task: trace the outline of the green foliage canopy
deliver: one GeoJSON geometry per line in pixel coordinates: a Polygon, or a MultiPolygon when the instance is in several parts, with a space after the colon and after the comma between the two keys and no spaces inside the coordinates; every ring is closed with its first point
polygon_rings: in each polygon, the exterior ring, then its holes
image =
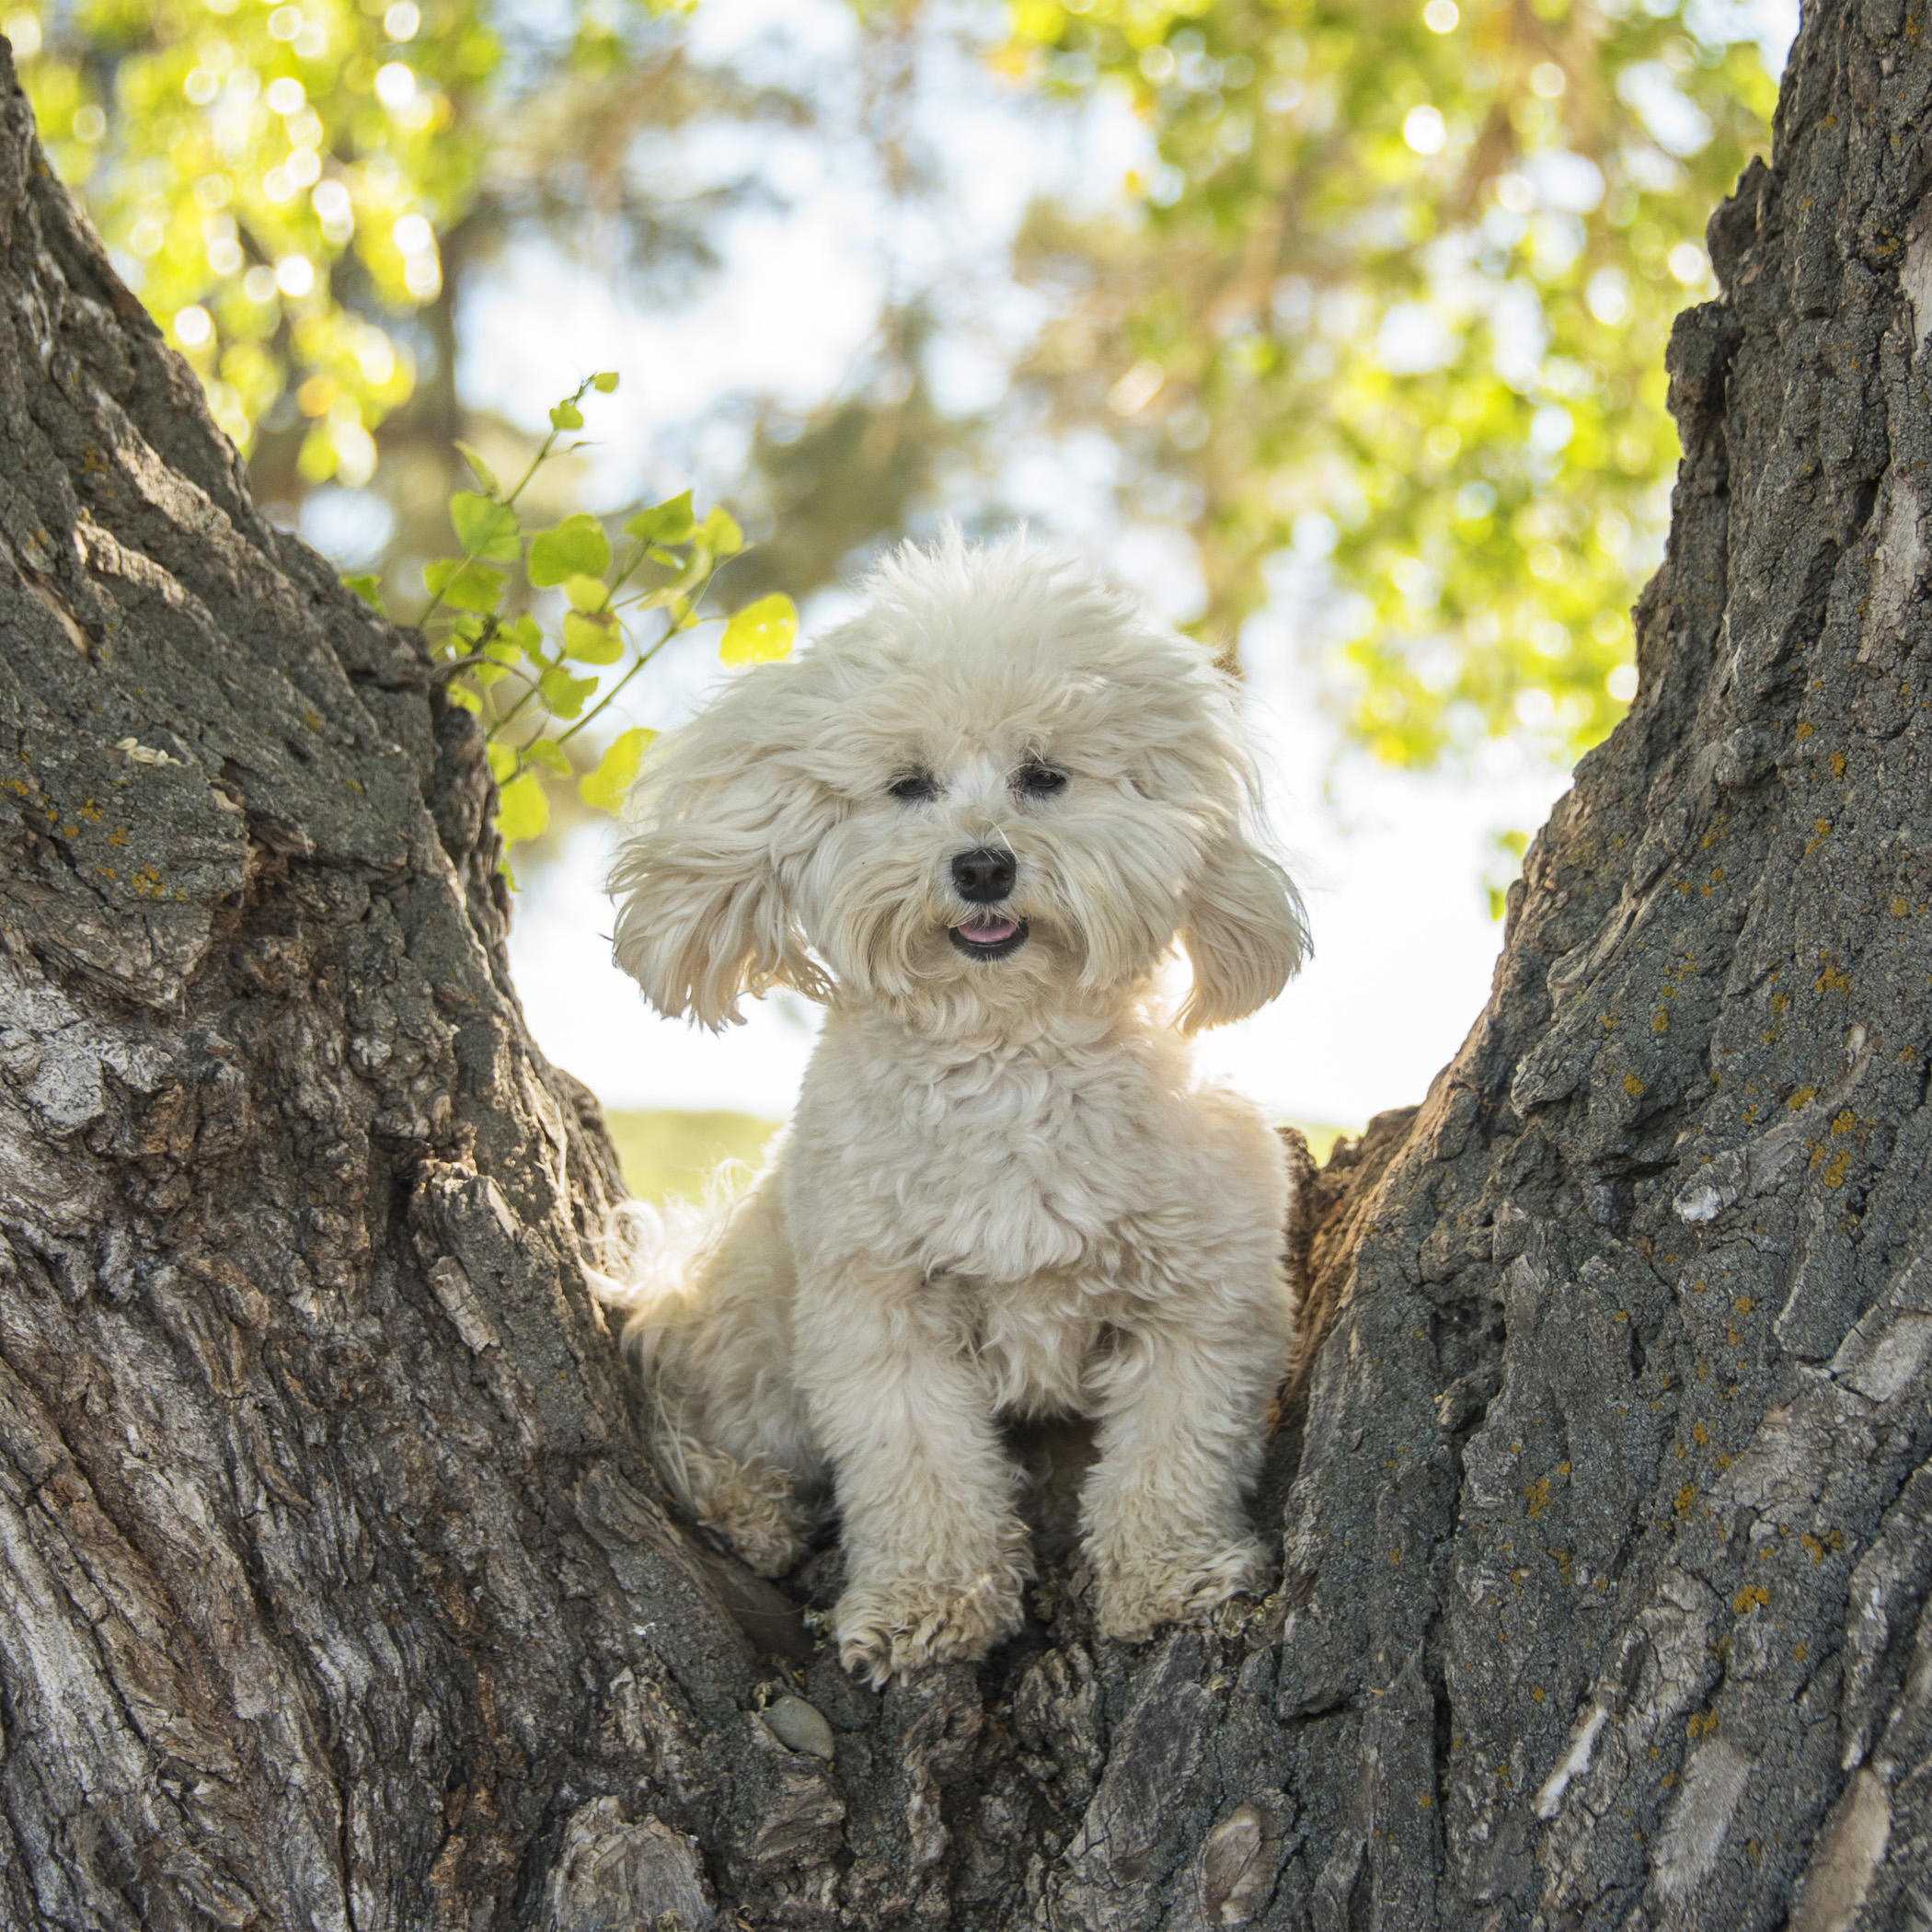
{"type": "Polygon", "coordinates": [[[385,453],[414,437],[440,474],[462,413],[454,392],[454,283],[464,266],[522,221],[635,260],[709,259],[705,220],[736,192],[729,183],[676,208],[640,199],[626,165],[633,136],[647,122],[676,124],[718,106],[746,115],[789,111],[789,103],[721,94],[682,61],[678,21],[689,0],[572,0],[548,10],[492,0],[0,0],[0,17],[56,171],[83,200],[126,279],[201,377],[219,423],[284,499],[328,478],[361,487],[378,464],[374,431],[385,423],[385,453]],[[425,371],[422,351],[435,362],[430,408],[404,409],[425,371]]]}
{"type": "MultiPolygon", "coordinates": [[[[1051,94],[1125,89],[1154,132],[1159,155],[1128,222],[1035,211],[1019,266],[1054,287],[1059,311],[1021,374],[1062,431],[1110,428],[1143,509],[1186,523],[1203,554],[1209,634],[1232,634],[1285,558],[1343,592],[1332,689],[1347,730],[1387,759],[1418,765],[1513,730],[1570,756],[1614,724],[1631,683],[1627,608],[1656,550],[1675,440],[1662,407],[1662,347],[1673,308],[1709,285],[1697,237],[1705,214],[1765,134],[1773,86],[1722,0],[1015,0],[1004,63],[1051,94]]],[[[479,0],[18,0],[4,20],[53,155],[246,452],[270,420],[298,423],[302,477],[367,481],[378,428],[411,391],[411,308],[440,304],[438,355],[454,351],[448,285],[489,195],[523,194],[541,217],[570,180],[643,235],[660,221],[613,172],[640,116],[684,117],[705,94],[667,85],[677,61],[631,30],[668,10],[649,1],[566,8],[535,54],[514,39],[529,23],[479,0]]],[[[877,411],[839,397],[825,424],[838,487],[805,489],[816,523],[832,501],[847,512],[816,546],[780,505],[775,546],[741,584],[807,589],[795,551],[828,561],[902,521],[934,451],[1007,432],[999,416],[912,435],[899,409],[891,475],[865,489],[877,411]]],[[[604,577],[569,518],[529,558],[529,590],[564,592],[553,692],[624,655],[587,587],[604,577]]],[[[435,566],[431,589],[451,618],[493,616],[522,544],[490,492],[460,491],[450,510],[463,554],[435,566]]],[[[448,492],[397,474],[405,521],[430,515],[448,492]]],[[[746,617],[730,637],[734,659],[789,643],[746,617]]],[[[868,35],[903,36],[917,6],[867,14],[868,35]]],[[[417,429],[441,455],[461,417],[450,407],[417,429]]],[[[403,554],[433,553],[448,537],[412,527],[403,554]]]]}
{"type": "Polygon", "coordinates": [[[500,43],[474,0],[305,1],[220,0],[82,0],[61,9],[32,0],[4,18],[28,94],[57,171],[81,194],[123,273],[202,378],[218,422],[246,454],[263,416],[286,390],[307,420],[298,464],[307,480],[367,481],[377,457],[370,431],[410,394],[414,374],[408,348],[375,317],[414,310],[441,290],[437,230],[461,216],[475,192],[483,147],[472,109],[500,63],[500,43]]]}
{"type": "Polygon", "coordinates": [[[1082,288],[1033,360],[1062,421],[1110,420],[1142,474],[1192,507],[1211,599],[1204,623],[1225,633],[1264,599],[1264,565],[1282,553],[1329,571],[1349,600],[1334,686],[1348,730],[1388,761],[1416,765],[1518,730],[1570,757],[1608,732],[1635,686],[1627,611],[1658,552],[1676,441],[1664,404],[1663,351],[1673,311],[1712,287],[1700,237],[1708,213],[1767,134],[1775,94],[1742,16],[1712,0],[1018,0],[1006,63],[1053,92],[1126,87],[1157,139],[1158,167],[1140,187],[1140,223],[1079,225],[1043,211],[1029,239],[1034,272],[1082,288]]]}

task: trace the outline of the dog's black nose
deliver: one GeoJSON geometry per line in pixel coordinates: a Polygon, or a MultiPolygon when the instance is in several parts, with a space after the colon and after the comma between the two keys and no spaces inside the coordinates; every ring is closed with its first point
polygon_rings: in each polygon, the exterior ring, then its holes
{"type": "Polygon", "coordinates": [[[1012,891],[1016,874],[1012,857],[983,848],[957,855],[951,862],[952,880],[962,898],[972,903],[992,903],[1006,898],[1012,891]]]}

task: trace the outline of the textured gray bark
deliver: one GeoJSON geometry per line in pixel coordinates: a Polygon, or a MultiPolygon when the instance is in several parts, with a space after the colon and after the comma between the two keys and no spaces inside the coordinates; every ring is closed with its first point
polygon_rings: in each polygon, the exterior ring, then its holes
{"type": "Polygon", "coordinates": [[[593,1800],[634,1789],[650,1739],[738,1727],[753,1641],[803,1642],[795,1614],[684,1541],[658,1509],[577,1254],[615,1182],[594,1104],[533,1052],[506,978],[482,747],[473,720],[433,696],[417,641],[371,618],[314,554],[263,524],[184,364],[168,351],[45,167],[9,64],[0,69],[0,1923],[21,1926],[486,1925],[539,1911],[561,1845],[590,1872],[596,1820],[696,1896],[694,1854],[669,1832],[634,1833],[593,1800]]]}
{"type": "MultiPolygon", "coordinates": [[[[1489,1006],[1420,1109],[1386,1118],[1305,1185],[1289,1247],[1305,1259],[1322,1344],[1288,1401],[1258,1508],[1284,1535],[1281,1589],[1139,1648],[1095,1644],[1064,1530],[1077,1433],[1032,1440],[1045,1566],[1028,1630],[992,1659],[873,1696],[849,1685],[793,1609],[673,1525],[638,1453],[631,1399],[584,1291],[581,1252],[613,1182],[593,1106],[530,1046],[504,974],[480,745],[430,689],[414,639],[369,619],[307,551],[261,524],[195,393],[45,173],[17,92],[0,139],[0,963],[8,1006],[0,1052],[0,1918],[24,1926],[890,1926],[1193,1932],[1206,1927],[1895,1926],[1932,1921],[1931,1111],[1932,788],[1926,469],[1932,441],[1932,46],[1903,0],[1828,0],[1807,18],[1781,102],[1776,167],[1753,168],[1710,233],[1726,297],[1681,319],[1670,359],[1685,454],[1668,561],[1639,606],[1640,696],[1530,851],[1489,1006]]],[[[838,1584],[834,1549],[790,1580],[790,1600],[822,1609],[838,1584]]]]}

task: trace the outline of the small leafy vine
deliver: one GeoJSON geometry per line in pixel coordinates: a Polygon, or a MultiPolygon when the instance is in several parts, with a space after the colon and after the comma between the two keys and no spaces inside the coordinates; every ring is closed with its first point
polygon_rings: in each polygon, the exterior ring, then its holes
{"type": "MultiPolygon", "coordinates": [[[[462,553],[425,566],[427,604],[416,619],[451,697],[481,718],[500,796],[497,826],[505,850],[541,835],[550,819],[546,774],[569,777],[574,768],[566,745],[595,724],[673,638],[703,623],[723,621],[719,654],[730,665],[786,657],[797,634],[797,613],[789,596],[770,593],[723,620],[698,613],[719,563],[745,547],[740,526],[721,505],[696,518],[690,490],[627,516],[615,546],[604,518],[583,512],[526,536],[516,504],[546,463],[583,445],[561,441],[584,426],[584,398],[616,390],[615,372],[587,376],[548,413],[552,428],[518,481],[506,491],[483,456],[464,442],[455,444],[480,487],[451,495],[448,511],[462,553]]],[[[637,725],[615,733],[577,788],[586,805],[607,811],[618,811],[656,732],[637,725]]],[[[344,580],[367,604],[382,608],[374,575],[344,580]]]]}

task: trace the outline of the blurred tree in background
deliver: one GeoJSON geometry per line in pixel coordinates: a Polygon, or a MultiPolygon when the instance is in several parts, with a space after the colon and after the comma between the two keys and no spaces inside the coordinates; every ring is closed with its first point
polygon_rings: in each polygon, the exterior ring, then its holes
{"type": "MultiPolygon", "coordinates": [[[[1153,157],[1111,201],[1036,201],[1005,269],[1045,316],[984,407],[946,407],[932,366],[962,297],[940,266],[884,277],[883,310],[844,384],[818,408],[757,410],[736,489],[761,546],[732,565],[735,597],[833,582],[870,547],[949,512],[983,525],[1010,513],[1002,463],[1020,437],[1108,443],[1119,518],[1181,532],[1201,559],[1201,634],[1224,643],[1265,603],[1298,608],[1347,734],[1391,762],[1423,765],[1515,735],[1567,759],[1609,730],[1632,687],[1627,610],[1657,553],[1676,439],[1662,408],[1662,347],[1673,310],[1708,292],[1705,215],[1766,133],[1773,92],[1746,12],[1717,0],[1036,0],[996,10],[948,0],[857,1],[857,125],[882,193],[909,206],[936,192],[921,130],[940,54],[992,62],[1022,108],[1131,100],[1153,157]]],[[[39,12],[31,0],[4,18],[51,149],[151,309],[194,363],[278,514],[330,481],[382,493],[392,608],[413,615],[424,560],[447,553],[456,437],[482,445],[508,474],[539,438],[467,409],[458,391],[465,294],[529,236],[624,278],[631,300],[676,297],[710,264],[723,217],[773,191],[754,157],[692,181],[663,157],[721,122],[809,128],[817,108],[804,91],[690,59],[681,8],[591,0],[550,10],[496,0],[85,0],[39,12]]],[[[546,472],[539,517],[574,509],[569,465],[546,472]]]]}
{"type": "Polygon", "coordinates": [[[372,431],[412,394],[419,359],[399,323],[445,292],[435,230],[458,225],[476,201],[484,150],[474,125],[476,99],[501,64],[502,47],[471,6],[433,6],[441,31],[425,37],[416,0],[365,12],[351,0],[312,0],[273,7],[220,0],[157,6],[116,0],[83,0],[74,7],[21,8],[4,22],[58,172],[82,196],[123,273],[204,380],[218,422],[246,454],[259,453],[269,489],[282,454],[309,480],[367,481],[378,461],[372,431]]]}
{"type": "MultiPolygon", "coordinates": [[[[57,171],[83,199],[126,278],[202,378],[219,423],[249,458],[259,498],[287,517],[316,485],[377,486],[393,513],[370,546],[415,566],[397,602],[405,615],[421,600],[420,563],[452,548],[443,499],[463,472],[453,445],[460,435],[495,446],[510,467],[542,436],[477,420],[457,394],[463,295],[508,243],[530,232],[637,276],[640,288],[661,297],[713,261],[707,230],[750,190],[735,180],[680,199],[644,178],[638,137],[710,115],[796,117],[798,102],[685,61],[677,0],[590,1],[554,10],[464,0],[80,0],[67,6],[29,0],[2,20],[57,171]]],[[[543,369],[543,383],[561,386],[580,372],[543,369]]]]}
{"type": "Polygon", "coordinates": [[[1007,61],[1049,89],[1128,86],[1159,143],[1137,220],[1075,224],[1041,208],[1026,240],[1025,268],[1069,291],[1026,371],[1062,422],[1113,421],[1136,488],[1181,505],[1203,556],[1208,627],[1228,632],[1266,596],[1270,559],[1326,568],[1345,590],[1340,691],[1348,730],[1392,763],[1420,764],[1522,726],[1569,757],[1606,734],[1635,686],[1627,610],[1660,554],[1677,439],[1664,410],[1663,348],[1675,309],[1714,289],[1700,237],[1709,212],[1767,136],[1777,86],[1759,58],[1751,14],[1703,0],[1018,0],[1007,61]]]}

